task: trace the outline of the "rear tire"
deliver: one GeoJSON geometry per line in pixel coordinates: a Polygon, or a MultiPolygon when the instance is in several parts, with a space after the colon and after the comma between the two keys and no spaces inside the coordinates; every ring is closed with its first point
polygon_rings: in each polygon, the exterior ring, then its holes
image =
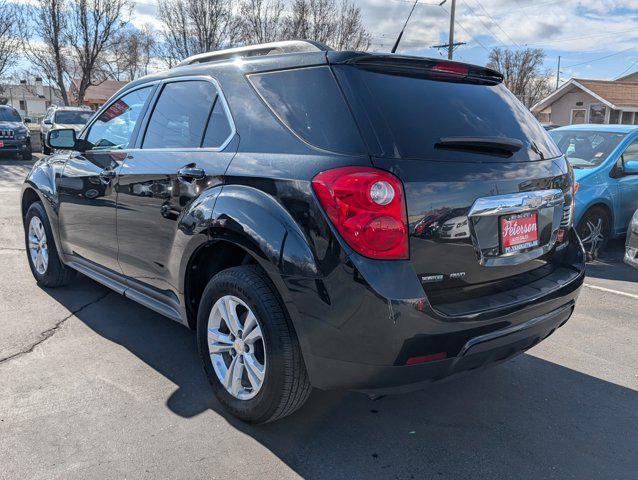
{"type": "Polygon", "coordinates": [[[588,263],[599,258],[600,253],[605,247],[609,239],[611,230],[611,222],[608,212],[603,208],[595,205],[586,212],[580,221],[577,228],[577,232],[584,246],[588,263]]]}
{"type": "Polygon", "coordinates": [[[28,260],[32,273],[39,286],[53,288],[68,284],[75,276],[75,271],[62,263],[58,255],[54,239],[47,214],[42,203],[38,201],[31,204],[25,217],[25,243],[28,260]]]}
{"type": "Polygon", "coordinates": [[[289,415],[302,406],[309,396],[311,389],[302,355],[296,335],[272,284],[263,271],[256,266],[246,265],[225,270],[214,276],[209,282],[203,293],[198,312],[197,327],[198,348],[207,376],[220,403],[233,415],[248,423],[266,423],[289,415]],[[259,341],[250,344],[250,337],[257,338],[252,332],[259,330],[259,341]],[[218,320],[225,317],[231,318],[229,322],[218,320]],[[234,311],[236,315],[233,320],[229,311],[234,311]],[[235,328],[230,324],[237,321],[235,328]],[[239,379],[234,384],[233,378],[239,379]]]}

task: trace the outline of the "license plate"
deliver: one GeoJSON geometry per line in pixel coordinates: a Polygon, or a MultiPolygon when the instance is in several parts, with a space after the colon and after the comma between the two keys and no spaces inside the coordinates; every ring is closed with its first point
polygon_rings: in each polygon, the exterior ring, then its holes
{"type": "Polygon", "coordinates": [[[501,217],[501,249],[503,253],[510,253],[539,246],[537,212],[526,212],[507,216],[501,217]]]}

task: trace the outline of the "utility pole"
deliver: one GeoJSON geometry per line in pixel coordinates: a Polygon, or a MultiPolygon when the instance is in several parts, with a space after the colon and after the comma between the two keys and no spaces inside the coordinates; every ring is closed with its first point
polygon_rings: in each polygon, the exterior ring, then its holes
{"type": "Polygon", "coordinates": [[[451,60],[453,59],[454,41],[454,34],[455,12],[456,0],[452,0],[451,4],[450,21],[449,39],[448,44],[448,59],[451,60]]]}
{"type": "Polygon", "coordinates": [[[556,91],[559,87],[560,75],[560,70],[561,56],[558,56],[558,63],[556,77],[556,91]]]}

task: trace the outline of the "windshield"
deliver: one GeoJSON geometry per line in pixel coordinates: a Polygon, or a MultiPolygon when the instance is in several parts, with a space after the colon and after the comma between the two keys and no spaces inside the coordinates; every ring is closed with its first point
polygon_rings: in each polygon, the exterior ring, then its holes
{"type": "Polygon", "coordinates": [[[565,155],[574,168],[595,168],[604,162],[618,145],[625,138],[626,134],[621,133],[607,132],[562,130],[554,130],[548,133],[557,145],[565,155]]]}
{"type": "Polygon", "coordinates": [[[55,113],[55,123],[60,124],[79,124],[81,125],[86,124],[91,117],[93,112],[85,111],[60,111],[55,113]]]}
{"type": "Polygon", "coordinates": [[[561,155],[543,128],[527,109],[501,84],[469,83],[445,81],[416,76],[393,74],[345,66],[335,68],[338,78],[343,84],[359,124],[363,126],[371,125],[374,134],[369,136],[379,143],[383,156],[399,158],[428,158],[444,161],[500,161],[495,155],[471,153],[464,149],[445,149],[440,147],[445,139],[471,139],[478,142],[482,139],[500,139],[520,145],[516,152],[503,156],[503,161],[525,161],[555,158],[561,155]]]}
{"type": "Polygon", "coordinates": [[[20,116],[16,110],[11,108],[0,108],[0,122],[21,122],[20,116]]]}

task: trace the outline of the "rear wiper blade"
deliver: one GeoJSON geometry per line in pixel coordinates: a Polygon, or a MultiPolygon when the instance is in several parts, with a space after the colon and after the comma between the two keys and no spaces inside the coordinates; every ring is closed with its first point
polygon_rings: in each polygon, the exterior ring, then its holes
{"type": "Polygon", "coordinates": [[[510,156],[520,150],[524,146],[523,142],[517,139],[505,137],[443,137],[435,144],[435,148],[443,149],[472,151],[477,153],[492,154],[497,154],[510,156]]]}

